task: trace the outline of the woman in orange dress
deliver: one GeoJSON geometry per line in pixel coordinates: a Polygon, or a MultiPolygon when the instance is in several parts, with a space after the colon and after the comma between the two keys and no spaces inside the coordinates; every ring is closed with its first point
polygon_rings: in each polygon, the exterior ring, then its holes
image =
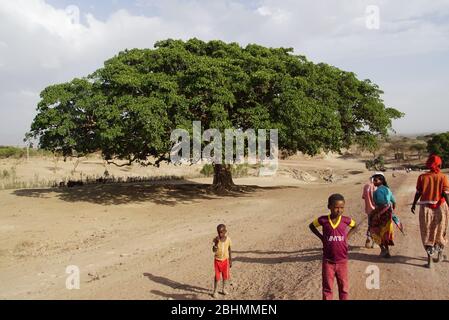
{"type": "Polygon", "coordinates": [[[447,241],[446,233],[448,224],[449,213],[449,209],[448,205],[449,201],[449,182],[447,176],[441,172],[442,160],[439,156],[433,155],[429,157],[426,166],[430,171],[419,176],[417,183],[417,190],[411,211],[414,214],[416,210],[416,204],[420,205],[419,214],[419,219],[422,242],[428,256],[427,268],[431,268],[433,262],[439,262],[443,256],[443,251],[447,241]]]}

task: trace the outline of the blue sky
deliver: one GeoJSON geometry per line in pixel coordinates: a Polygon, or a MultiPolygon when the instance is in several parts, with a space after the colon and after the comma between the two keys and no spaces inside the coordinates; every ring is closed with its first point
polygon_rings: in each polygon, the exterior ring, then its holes
{"type": "Polygon", "coordinates": [[[156,7],[151,8],[150,6],[144,8],[138,5],[138,1],[130,1],[120,0],[106,1],[104,0],[100,1],[78,0],[80,1],[66,0],[49,0],[46,2],[57,8],[64,9],[68,6],[73,5],[77,5],[82,12],[90,12],[94,14],[98,19],[105,20],[113,13],[120,9],[126,8],[130,12],[137,15],[141,14],[152,15],[157,15],[156,7]]]}
{"type": "Polygon", "coordinates": [[[293,47],[296,53],[305,55],[314,62],[327,62],[343,69],[353,71],[362,79],[369,78],[385,91],[385,103],[406,113],[406,117],[393,123],[397,133],[405,134],[449,131],[449,20],[449,0],[344,0],[338,1],[310,0],[163,0],[105,1],[69,0],[5,0],[0,2],[0,145],[19,145],[34,116],[40,93],[46,86],[87,75],[100,67],[105,60],[125,49],[151,47],[158,40],[168,38],[186,39],[196,37],[206,40],[219,39],[229,42],[236,41],[243,45],[254,43],[275,47],[293,47]],[[367,28],[367,8],[370,4],[379,8],[379,28],[367,28]],[[73,9],[79,10],[79,15],[73,9]]]}
{"type": "MultiPolygon", "coordinates": [[[[118,10],[125,9],[131,13],[136,15],[155,16],[161,14],[159,9],[163,4],[163,0],[160,1],[156,0],[137,0],[133,1],[121,0],[112,0],[108,1],[104,0],[98,1],[80,0],[76,1],[70,0],[49,0],[46,2],[57,8],[65,8],[71,5],[76,5],[84,12],[90,12],[100,19],[105,20],[112,14],[118,10]]],[[[239,2],[248,8],[256,9],[258,4],[262,1],[254,0],[248,0],[239,2]]],[[[184,0],[183,3],[187,3],[191,0],[184,0]]]]}

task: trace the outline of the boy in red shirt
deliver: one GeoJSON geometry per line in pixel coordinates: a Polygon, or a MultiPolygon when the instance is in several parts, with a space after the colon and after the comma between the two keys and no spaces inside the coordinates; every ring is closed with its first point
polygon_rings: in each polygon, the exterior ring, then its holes
{"type": "Polygon", "coordinates": [[[314,234],[322,241],[323,245],[322,281],[323,285],[323,300],[333,300],[333,290],[334,280],[336,277],[338,286],[340,300],[349,300],[348,261],[348,245],[347,240],[350,235],[355,229],[355,221],[348,217],[343,216],[345,205],[345,200],[343,196],[339,194],[334,194],[329,197],[328,206],[331,215],[321,216],[308,226],[314,234]],[[323,235],[316,229],[322,226],[323,235]]]}

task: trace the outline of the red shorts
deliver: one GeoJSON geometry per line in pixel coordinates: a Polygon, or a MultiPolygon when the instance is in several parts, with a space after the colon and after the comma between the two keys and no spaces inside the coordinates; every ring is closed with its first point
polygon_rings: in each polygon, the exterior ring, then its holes
{"type": "Polygon", "coordinates": [[[229,261],[228,259],[223,261],[217,260],[215,258],[214,263],[215,275],[215,279],[216,281],[220,281],[220,277],[222,273],[223,276],[223,280],[229,280],[230,276],[229,267],[229,261]]]}

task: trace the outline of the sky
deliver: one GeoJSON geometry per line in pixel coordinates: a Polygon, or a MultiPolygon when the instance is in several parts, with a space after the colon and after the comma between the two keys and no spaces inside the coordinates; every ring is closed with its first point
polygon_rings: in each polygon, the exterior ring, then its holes
{"type": "Polygon", "coordinates": [[[243,45],[255,43],[271,47],[293,47],[296,54],[304,55],[313,62],[325,62],[356,73],[360,79],[369,79],[380,86],[384,93],[383,98],[387,106],[398,109],[407,115],[393,124],[397,134],[416,134],[449,131],[449,0],[341,0],[337,1],[317,0],[144,0],[112,0],[0,0],[0,145],[23,145],[23,139],[35,115],[40,92],[49,85],[69,81],[74,78],[86,76],[102,66],[103,62],[126,48],[152,48],[156,41],[169,38],[186,40],[195,37],[205,40],[219,39],[228,42],[237,42],[243,45]]]}

